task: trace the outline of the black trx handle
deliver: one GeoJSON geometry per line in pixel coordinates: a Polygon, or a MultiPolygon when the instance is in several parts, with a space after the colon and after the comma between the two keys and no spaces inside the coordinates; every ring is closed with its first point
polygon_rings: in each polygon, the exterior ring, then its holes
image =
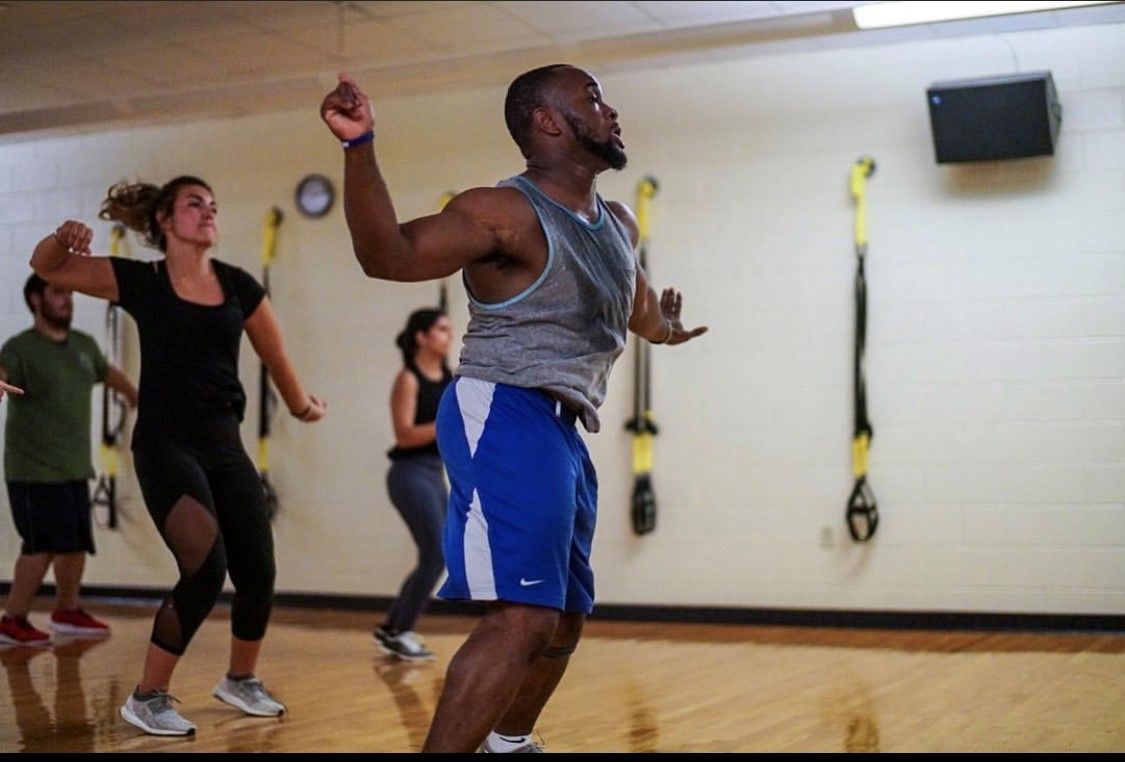
{"type": "Polygon", "coordinates": [[[846,520],[849,533],[856,542],[866,542],[875,535],[879,518],[875,496],[867,480],[868,453],[873,436],[873,428],[868,417],[865,378],[863,363],[866,339],[867,307],[867,294],[864,265],[868,246],[866,224],[866,181],[876,171],[874,158],[864,156],[855,162],[851,169],[850,190],[856,202],[855,235],[855,252],[857,259],[855,287],[856,318],[853,374],[855,414],[853,438],[853,471],[856,481],[847,503],[846,520]]]}

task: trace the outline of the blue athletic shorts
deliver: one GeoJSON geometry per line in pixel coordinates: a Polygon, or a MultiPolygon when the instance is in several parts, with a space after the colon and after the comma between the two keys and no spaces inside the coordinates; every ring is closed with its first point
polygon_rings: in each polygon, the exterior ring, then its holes
{"type": "Polygon", "coordinates": [[[590,613],[594,603],[594,582],[590,556],[596,518],[597,484],[594,467],[575,425],[575,414],[544,392],[458,376],[444,391],[436,419],[438,445],[450,480],[450,499],[442,543],[449,576],[437,595],[448,600],[497,600],[548,607],[570,612],[590,613]]]}

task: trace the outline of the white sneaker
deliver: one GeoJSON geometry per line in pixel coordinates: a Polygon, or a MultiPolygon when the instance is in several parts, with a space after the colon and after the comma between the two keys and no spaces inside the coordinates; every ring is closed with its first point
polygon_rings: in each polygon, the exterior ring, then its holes
{"type": "Polygon", "coordinates": [[[414,631],[405,631],[392,636],[378,630],[375,635],[377,644],[385,653],[407,661],[428,661],[434,658],[433,653],[428,650],[414,631]]]}
{"type": "Polygon", "coordinates": [[[196,734],[196,726],[181,716],[172,706],[172,701],[179,701],[165,691],[158,691],[150,699],[138,700],[132,692],[125,703],[120,708],[120,715],[125,721],[149,734],[167,736],[188,736],[196,734]]]}
{"type": "Polygon", "coordinates": [[[213,696],[254,716],[279,716],[284,714],[286,710],[285,706],[268,693],[259,679],[251,677],[240,680],[232,680],[225,675],[212,691],[213,696]]]}
{"type": "MultiPolygon", "coordinates": [[[[528,738],[527,742],[505,753],[545,753],[542,745],[528,738]]],[[[499,753],[490,747],[487,740],[479,748],[479,753],[499,753]]]]}

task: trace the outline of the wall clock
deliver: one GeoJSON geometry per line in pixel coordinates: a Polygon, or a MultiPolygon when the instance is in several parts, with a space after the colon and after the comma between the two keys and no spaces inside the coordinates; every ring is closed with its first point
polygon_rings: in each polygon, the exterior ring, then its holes
{"type": "Polygon", "coordinates": [[[309,174],[300,181],[296,189],[295,198],[297,209],[305,216],[311,218],[323,217],[331,210],[335,197],[335,191],[332,182],[322,174],[309,174]]]}

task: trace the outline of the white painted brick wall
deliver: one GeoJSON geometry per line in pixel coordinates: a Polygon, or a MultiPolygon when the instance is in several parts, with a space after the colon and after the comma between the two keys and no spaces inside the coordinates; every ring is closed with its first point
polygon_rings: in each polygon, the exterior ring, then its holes
{"type": "MultiPolygon", "coordinates": [[[[608,100],[620,110],[632,165],[599,181],[602,194],[632,203],[636,180],[653,173],[662,185],[654,206],[651,270],[655,283],[684,289],[688,321],[710,323],[712,333],[687,347],[655,350],[656,472],[660,515],[657,533],[636,539],[629,528],[631,348],[611,378],[602,434],[586,439],[600,471],[601,516],[594,557],[601,601],[620,603],[881,609],[1124,613],[1125,594],[1125,26],[1006,33],[1023,70],[1051,69],[1065,109],[1055,157],[967,166],[935,166],[923,91],[932,81],[1011,72],[1013,52],[995,36],[920,40],[904,44],[746,57],[720,55],[714,63],[601,73],[608,100]],[[876,430],[870,468],[883,519],[875,543],[856,547],[847,538],[842,514],[851,483],[852,207],[845,188],[851,162],[864,153],[879,161],[870,185],[868,402],[876,430]]],[[[413,561],[408,534],[384,494],[385,450],[392,442],[385,404],[397,360],[392,340],[409,310],[435,300],[436,285],[368,282],[355,266],[339,205],[325,221],[303,221],[291,206],[299,177],[314,170],[341,179],[340,153],[310,105],[306,111],[74,137],[0,142],[0,328],[6,337],[28,324],[20,292],[31,247],[66,216],[92,223],[104,251],[110,226],[95,217],[107,185],[126,176],[163,180],[185,171],[210,179],[219,198],[223,234],[218,256],[256,272],[262,216],[274,203],[286,211],[273,278],[275,301],[293,359],[309,388],[330,399],[332,415],[315,428],[277,417],[272,470],[284,503],[276,526],[280,590],[392,595],[413,561]]],[[[444,190],[491,184],[521,168],[501,124],[502,91],[477,91],[376,103],[380,155],[401,216],[429,213],[444,190]]],[[[122,532],[102,532],[86,578],[98,584],[168,584],[176,572],[140,501],[126,457],[122,532]]],[[[7,512],[0,516],[0,578],[19,552],[7,512]]],[[[103,306],[86,298],[78,301],[77,324],[100,338],[103,306]]],[[[241,367],[255,411],[256,365],[246,344],[241,367]]],[[[453,281],[453,322],[465,328],[465,295],[453,281]]],[[[253,444],[253,413],[243,431],[253,444]]]]}

